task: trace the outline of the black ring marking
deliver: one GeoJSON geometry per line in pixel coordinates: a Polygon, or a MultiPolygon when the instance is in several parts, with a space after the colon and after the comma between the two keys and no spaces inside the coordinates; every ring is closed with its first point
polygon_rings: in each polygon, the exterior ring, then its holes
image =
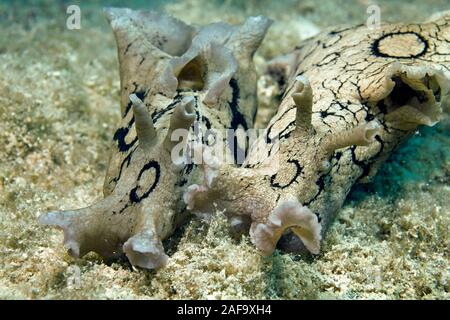
{"type": "Polygon", "coordinates": [[[275,174],[270,177],[270,183],[271,187],[281,189],[285,189],[285,188],[290,186],[293,182],[297,180],[298,176],[301,174],[303,169],[298,160],[294,159],[290,159],[286,161],[289,163],[294,163],[296,167],[296,172],[293,178],[285,185],[279,185],[281,184],[275,182],[276,177],[278,173],[275,174]]]}
{"type": "Polygon", "coordinates": [[[137,178],[137,183],[136,187],[131,190],[129,198],[131,203],[137,203],[144,199],[148,197],[150,193],[154,190],[159,181],[160,175],[160,166],[158,162],[154,160],[150,160],[147,164],[146,163],[139,173],[138,177],[137,178]],[[139,188],[138,184],[144,172],[152,168],[155,169],[155,179],[153,183],[149,188],[142,196],[138,196],[137,191],[139,188]]]}
{"type": "Polygon", "coordinates": [[[428,41],[421,35],[415,32],[409,31],[405,32],[393,32],[382,35],[381,37],[375,40],[372,44],[371,50],[373,55],[379,57],[389,58],[404,59],[408,59],[417,58],[423,56],[427,51],[429,47],[428,41]],[[418,40],[422,43],[424,47],[422,51],[416,54],[407,56],[393,56],[380,51],[379,47],[380,43],[380,42],[389,37],[394,37],[398,35],[407,35],[410,34],[416,36],[418,40]]]}

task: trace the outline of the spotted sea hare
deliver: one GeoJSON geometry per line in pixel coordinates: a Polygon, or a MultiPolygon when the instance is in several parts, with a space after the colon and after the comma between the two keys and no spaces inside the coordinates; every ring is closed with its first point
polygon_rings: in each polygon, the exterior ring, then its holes
{"type": "Polygon", "coordinates": [[[104,186],[104,199],[84,209],[44,213],[38,220],[43,224],[58,227],[64,231],[64,243],[70,254],[79,257],[93,250],[105,257],[115,257],[124,253],[133,265],[149,269],[164,266],[168,258],[161,243],[192,214],[206,219],[218,211],[225,212],[233,229],[249,231],[252,242],[263,254],[270,255],[277,246],[287,251],[319,253],[321,241],[353,185],[369,179],[394,149],[421,125],[432,126],[440,120],[449,101],[450,71],[450,13],[442,13],[421,24],[385,24],[374,30],[364,26],[333,28],[303,42],[294,51],[267,64],[267,75],[279,81],[280,97],[278,111],[270,121],[264,133],[248,144],[248,131],[253,128],[257,107],[256,90],[257,76],[252,59],[270,24],[266,17],[250,17],[240,26],[218,23],[195,28],[166,15],[151,12],[112,8],[105,10],[117,40],[120,67],[122,119],[113,137],[113,145],[104,186]],[[216,152],[210,152],[219,142],[223,144],[226,161],[216,152]],[[213,133],[232,132],[232,136],[213,133]]]}

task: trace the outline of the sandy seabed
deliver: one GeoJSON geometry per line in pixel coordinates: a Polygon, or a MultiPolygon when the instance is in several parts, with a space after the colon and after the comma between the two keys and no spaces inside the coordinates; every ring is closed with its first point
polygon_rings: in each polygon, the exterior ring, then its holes
{"type": "MultiPolygon", "coordinates": [[[[155,272],[133,268],[126,260],[104,261],[93,252],[81,259],[71,258],[62,246],[62,232],[39,226],[36,219],[41,213],[51,210],[85,207],[101,197],[112,134],[119,119],[119,86],[118,65],[113,35],[101,13],[99,4],[82,6],[82,29],[69,31],[65,27],[65,3],[41,0],[32,2],[34,6],[20,6],[16,2],[0,3],[0,176],[0,299],[218,299],[239,298],[300,299],[449,299],[448,238],[450,200],[450,121],[445,119],[435,127],[422,129],[393,155],[370,184],[355,187],[324,242],[321,254],[314,257],[275,253],[272,257],[262,258],[247,237],[237,240],[229,236],[224,217],[218,214],[210,225],[194,219],[167,243],[170,258],[167,267],[155,272]],[[76,286],[70,285],[74,270],[80,270],[80,281],[76,286]]],[[[162,5],[158,7],[188,22],[201,24],[213,21],[242,22],[246,15],[265,14],[276,21],[255,58],[258,69],[270,58],[288,51],[311,32],[335,24],[364,22],[369,1],[321,1],[318,7],[314,1],[287,1],[274,3],[269,1],[217,1],[195,0],[162,5]]],[[[383,21],[418,21],[437,11],[450,8],[449,1],[386,1],[378,1],[383,21]]],[[[137,1],[132,8],[150,8],[137,1]]]]}

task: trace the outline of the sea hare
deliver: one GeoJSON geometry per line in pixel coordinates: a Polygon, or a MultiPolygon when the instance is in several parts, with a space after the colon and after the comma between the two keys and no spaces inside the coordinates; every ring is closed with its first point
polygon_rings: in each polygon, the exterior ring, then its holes
{"type": "Polygon", "coordinates": [[[205,219],[218,211],[224,212],[233,228],[248,231],[252,241],[263,254],[270,255],[278,246],[286,251],[319,253],[321,240],[341,207],[351,187],[372,177],[389,154],[421,125],[432,126],[440,120],[449,101],[450,73],[450,13],[442,13],[421,24],[386,24],[377,29],[369,29],[365,26],[333,28],[303,42],[292,52],[267,64],[267,74],[279,82],[280,95],[278,111],[270,121],[266,130],[251,143],[248,134],[253,127],[257,108],[256,89],[257,77],[252,59],[271,23],[266,17],[250,17],[240,26],[218,23],[195,28],[166,15],[151,12],[112,8],[105,10],[117,40],[120,67],[122,120],[113,137],[113,148],[104,184],[104,199],[84,209],[44,213],[39,219],[40,223],[57,227],[64,231],[64,244],[75,257],[94,251],[105,257],[113,257],[124,253],[133,265],[149,269],[163,267],[168,259],[162,244],[192,213],[205,219]],[[225,148],[213,148],[222,144],[225,148]]]}

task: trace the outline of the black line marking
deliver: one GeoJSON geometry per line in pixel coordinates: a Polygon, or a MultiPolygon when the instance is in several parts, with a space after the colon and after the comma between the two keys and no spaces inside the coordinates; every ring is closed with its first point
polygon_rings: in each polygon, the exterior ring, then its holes
{"type": "Polygon", "coordinates": [[[240,90],[236,79],[232,78],[229,83],[229,84],[232,89],[232,99],[229,103],[230,110],[232,114],[231,127],[231,128],[235,130],[237,129],[239,125],[242,125],[245,130],[249,129],[248,128],[248,125],[244,117],[240,112],[239,110],[239,106],[240,90]]]}
{"type": "MultiPolygon", "coordinates": [[[[240,89],[237,80],[231,77],[229,84],[232,90],[232,99],[229,103],[229,107],[231,112],[232,120],[231,118],[230,128],[234,130],[235,133],[238,128],[240,124],[244,130],[248,130],[248,125],[243,115],[239,110],[240,89]]],[[[236,164],[240,165],[240,163],[237,163],[239,155],[246,155],[249,147],[245,144],[244,149],[240,148],[236,134],[233,138],[233,143],[229,143],[229,146],[235,147],[231,151],[233,155],[234,160],[236,164]]]]}
{"type": "Polygon", "coordinates": [[[289,138],[289,137],[294,129],[295,129],[295,120],[292,120],[279,134],[279,139],[285,139],[289,138]]]}
{"type": "Polygon", "coordinates": [[[109,184],[113,183],[112,182],[116,183],[120,180],[123,170],[124,166],[128,167],[131,161],[132,156],[134,152],[135,150],[136,152],[136,148],[134,148],[123,160],[120,166],[120,168],[118,176],[113,178],[109,181],[109,184]]]}
{"type": "Polygon", "coordinates": [[[132,123],[128,125],[128,127],[124,127],[118,128],[114,134],[113,139],[115,141],[117,141],[117,146],[119,151],[123,153],[128,151],[138,140],[137,136],[129,143],[126,142],[125,139],[127,135],[128,134],[132,124],[133,122],[134,124],[134,117],[133,117],[131,122],[132,123]]]}
{"type": "Polygon", "coordinates": [[[180,92],[177,92],[176,96],[174,97],[172,102],[166,107],[158,111],[155,110],[151,115],[153,120],[153,123],[156,123],[163,115],[172,110],[173,110],[182,99],[183,97],[180,92]]]}
{"type": "Polygon", "coordinates": [[[128,44],[124,51],[124,55],[125,55],[129,52],[128,51],[133,43],[134,42],[132,42],[128,44]]]}
{"type": "Polygon", "coordinates": [[[325,180],[324,180],[328,175],[328,173],[321,175],[316,182],[316,184],[318,187],[319,188],[316,194],[308,201],[303,204],[304,206],[308,206],[309,205],[318,198],[319,195],[321,194],[325,187],[325,180]]]}

